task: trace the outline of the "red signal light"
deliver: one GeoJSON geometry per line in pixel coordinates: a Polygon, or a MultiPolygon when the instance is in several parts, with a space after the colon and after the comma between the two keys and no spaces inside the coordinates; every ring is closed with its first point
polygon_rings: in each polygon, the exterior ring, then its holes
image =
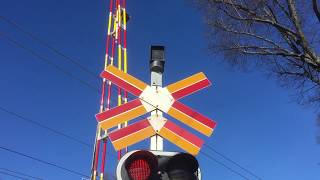
{"type": "Polygon", "coordinates": [[[154,180],[157,173],[157,160],[156,156],[151,153],[147,151],[138,151],[134,153],[126,160],[125,165],[125,167],[128,173],[130,180],[154,180]]]}
{"type": "Polygon", "coordinates": [[[144,159],[136,159],[128,165],[128,171],[130,178],[130,179],[135,180],[148,180],[150,178],[151,172],[150,166],[148,162],[144,159]]]}

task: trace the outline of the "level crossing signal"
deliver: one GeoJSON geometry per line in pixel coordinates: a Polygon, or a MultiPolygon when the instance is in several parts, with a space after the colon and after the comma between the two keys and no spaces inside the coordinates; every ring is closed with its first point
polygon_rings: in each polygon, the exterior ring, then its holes
{"type": "MultiPolygon", "coordinates": [[[[157,110],[164,112],[201,133],[207,136],[211,135],[216,125],[216,122],[209,118],[197,112],[183,103],[179,102],[180,99],[211,85],[211,84],[205,75],[201,72],[182,80],[164,87],[153,88],[145,83],[111,65],[110,65],[101,73],[101,77],[105,78],[130,93],[138,97],[138,98],[129,102],[106,111],[100,113],[95,116],[101,128],[107,130],[120,124],[131,120],[152,111],[157,110]]],[[[116,150],[119,150],[157,134],[168,140],[189,153],[194,155],[198,154],[204,142],[198,137],[165,118],[161,116],[158,118],[148,118],[117,130],[111,131],[108,136],[116,150]]]]}
{"type": "Polygon", "coordinates": [[[201,180],[201,174],[198,162],[194,156],[187,153],[171,152],[155,151],[138,150],[129,152],[121,158],[117,166],[116,172],[117,180],[201,180]]]}

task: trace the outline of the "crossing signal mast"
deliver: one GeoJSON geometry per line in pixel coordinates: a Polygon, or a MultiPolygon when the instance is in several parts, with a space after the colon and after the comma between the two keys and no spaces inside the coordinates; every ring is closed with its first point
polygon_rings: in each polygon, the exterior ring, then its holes
{"type": "Polygon", "coordinates": [[[115,14],[112,13],[112,5],[114,0],[110,0],[110,11],[107,41],[106,61],[104,70],[101,74],[103,81],[101,104],[100,112],[95,116],[98,122],[92,168],[92,180],[96,179],[98,174],[97,167],[99,163],[100,142],[103,141],[103,147],[101,165],[100,180],[104,179],[104,172],[107,140],[110,140],[114,147],[118,152],[118,163],[116,171],[116,176],[118,180],[201,180],[201,175],[199,165],[195,157],[199,152],[204,142],[202,139],[191,133],[163,116],[163,112],[199,132],[207,136],[211,136],[216,125],[215,121],[197,112],[183,103],[179,102],[180,99],[196,92],[211,85],[210,81],[207,78],[202,72],[196,74],[165,87],[162,86],[162,77],[164,72],[165,58],[164,46],[151,46],[150,68],[151,76],[151,83],[149,85],[127,73],[126,41],[124,46],[122,46],[120,34],[123,34],[126,40],[126,22],[128,16],[125,12],[125,1],[115,0],[116,6],[115,14]],[[127,147],[137,143],[150,137],[150,150],[136,150],[128,152],[127,147]],[[167,152],[163,150],[163,139],[167,140],[181,148],[187,152],[167,152]],[[110,108],[111,85],[115,85],[118,89],[118,106],[110,108]],[[151,113],[148,118],[129,124],[129,121],[148,113],[151,113]],[[114,49],[115,45],[118,45],[118,61],[117,68],[113,62],[115,56],[114,49]],[[105,106],[104,99],[105,88],[108,84],[108,88],[107,105],[105,106]],[[127,92],[137,97],[137,98],[128,102],[127,99],[127,92]],[[111,56],[108,54],[110,38],[112,43],[111,56]],[[110,32],[110,26],[112,20],[114,23],[114,31],[110,32]],[[122,64],[122,57],[125,57],[124,64],[122,64]],[[126,153],[122,157],[122,152],[126,153]],[[122,99],[122,91],[124,95],[122,99]]]}

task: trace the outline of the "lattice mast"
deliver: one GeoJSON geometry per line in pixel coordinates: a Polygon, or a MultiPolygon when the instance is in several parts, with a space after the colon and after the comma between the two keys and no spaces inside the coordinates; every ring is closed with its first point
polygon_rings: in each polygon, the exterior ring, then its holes
{"type": "MultiPolygon", "coordinates": [[[[118,67],[118,69],[124,71],[126,74],[128,69],[127,64],[127,37],[126,26],[128,18],[126,11],[126,0],[110,0],[109,5],[109,9],[108,26],[107,31],[105,56],[104,65],[104,69],[105,71],[108,65],[114,65],[118,67]]],[[[97,126],[96,135],[93,156],[92,161],[92,165],[91,180],[95,180],[100,177],[100,180],[103,180],[105,175],[105,170],[107,147],[107,138],[108,134],[107,130],[102,130],[98,124],[97,126]],[[102,151],[100,150],[102,145],[102,151]],[[102,155],[99,157],[100,153],[102,155]],[[100,168],[98,167],[100,164],[100,168]]],[[[107,81],[104,77],[102,80],[100,107],[99,111],[100,113],[111,108],[112,89],[113,89],[111,81],[107,81]]],[[[127,92],[123,90],[119,87],[117,87],[117,105],[114,106],[119,106],[124,103],[127,103],[128,96],[127,92]]],[[[126,121],[124,124],[119,124],[118,129],[128,126],[126,121]]],[[[121,157],[122,150],[118,150],[118,161],[121,157]]],[[[126,153],[128,148],[125,148],[126,153]]]]}

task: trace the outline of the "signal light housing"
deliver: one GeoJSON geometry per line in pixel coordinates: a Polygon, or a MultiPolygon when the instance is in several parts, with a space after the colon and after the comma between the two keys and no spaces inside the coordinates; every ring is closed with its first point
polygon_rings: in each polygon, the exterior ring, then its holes
{"type": "Polygon", "coordinates": [[[184,153],[179,153],[181,154],[177,154],[172,157],[167,164],[166,169],[166,171],[168,174],[169,179],[180,180],[198,180],[197,173],[199,166],[198,162],[195,157],[190,154],[184,153]]]}
{"type": "Polygon", "coordinates": [[[122,157],[119,162],[117,168],[116,172],[118,180],[201,180],[201,175],[198,162],[195,157],[190,154],[186,153],[173,152],[153,151],[138,150],[129,152],[122,157]]]}
{"type": "Polygon", "coordinates": [[[159,46],[153,45],[152,47],[151,45],[150,62],[150,70],[154,72],[162,73],[164,72],[165,56],[165,47],[163,46],[159,46]]]}

